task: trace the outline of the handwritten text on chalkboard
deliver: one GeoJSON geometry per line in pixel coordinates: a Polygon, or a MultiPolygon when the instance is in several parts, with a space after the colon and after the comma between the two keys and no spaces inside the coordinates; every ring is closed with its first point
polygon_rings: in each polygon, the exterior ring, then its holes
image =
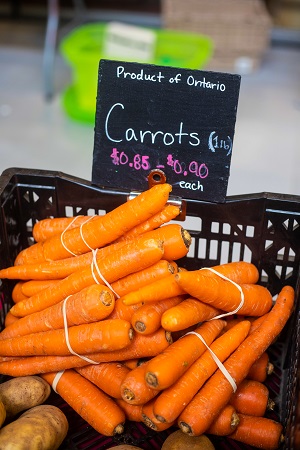
{"type": "Polygon", "coordinates": [[[232,148],[240,80],[239,75],[234,75],[123,62],[102,60],[100,64],[95,133],[93,171],[93,183],[106,187],[120,186],[125,189],[140,190],[147,188],[147,176],[151,170],[157,168],[164,171],[168,181],[173,187],[173,193],[183,197],[214,201],[224,201],[226,194],[232,148]]]}

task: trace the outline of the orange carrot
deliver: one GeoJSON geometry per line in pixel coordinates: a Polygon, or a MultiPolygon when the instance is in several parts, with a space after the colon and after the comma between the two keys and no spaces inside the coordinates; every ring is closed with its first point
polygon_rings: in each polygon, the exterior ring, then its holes
{"type": "Polygon", "coordinates": [[[32,232],[33,237],[36,242],[44,241],[50,237],[60,234],[65,230],[77,227],[84,223],[88,220],[93,220],[94,216],[80,215],[81,216],[69,217],[46,218],[39,221],[35,223],[33,227],[32,232]]]}
{"type": "MultiPolygon", "coordinates": [[[[56,391],[78,414],[98,432],[106,436],[110,436],[124,432],[125,412],[108,396],[92,383],[75,371],[73,369],[63,372],[56,386],[56,391]]],[[[42,378],[52,385],[55,379],[56,373],[51,373],[43,374],[42,378]]]]}
{"type": "MultiPolygon", "coordinates": [[[[259,273],[257,268],[254,264],[243,261],[239,261],[237,262],[232,262],[219,265],[211,267],[213,270],[217,272],[235,282],[239,284],[254,284],[258,282],[259,278],[259,273]]],[[[219,277],[214,272],[209,269],[204,268],[199,270],[194,271],[194,274],[200,273],[206,276],[219,277]]]]}
{"type": "Polygon", "coordinates": [[[173,274],[153,282],[127,294],[122,297],[121,298],[124,304],[129,306],[134,304],[143,303],[156,302],[164,300],[168,298],[186,294],[185,290],[180,287],[175,278],[176,274],[173,274]]]}
{"type": "Polygon", "coordinates": [[[265,314],[259,317],[255,318],[255,320],[252,320],[250,331],[250,333],[251,333],[257,329],[268,316],[268,313],[265,314]]]}
{"type": "Polygon", "coordinates": [[[125,378],[122,383],[120,389],[121,393],[121,397],[130,404],[139,405],[143,404],[147,402],[156,396],[159,392],[159,390],[153,389],[148,386],[145,380],[145,376],[149,362],[150,360],[130,371],[125,378]]]}
{"type": "Polygon", "coordinates": [[[126,366],[118,362],[109,362],[105,363],[101,363],[96,365],[92,364],[76,369],[79,374],[86,378],[97,386],[103,391],[110,396],[114,398],[121,398],[121,385],[123,381],[126,376],[130,371],[126,366]]]}
{"type": "MultiPolygon", "coordinates": [[[[81,269],[85,268],[92,263],[93,257],[92,251],[83,254],[55,261],[50,261],[27,264],[13,266],[0,270],[0,278],[27,280],[40,280],[61,279],[81,269]]],[[[163,241],[164,259],[170,261],[181,258],[187,254],[190,243],[190,234],[178,224],[169,224],[155,230],[147,232],[128,241],[122,241],[108,245],[97,250],[97,258],[109,257],[113,252],[117,252],[123,247],[130,242],[137,239],[142,243],[142,240],[157,239],[163,241]]]]}
{"type": "Polygon", "coordinates": [[[66,300],[35,313],[33,313],[21,318],[16,322],[3,330],[0,334],[0,340],[14,337],[27,335],[33,333],[47,331],[51,329],[62,329],[64,326],[64,309],[66,314],[67,326],[71,326],[98,321],[107,318],[114,308],[115,302],[115,296],[107,286],[94,284],[82,290],[66,299],[66,300]]]}
{"type": "MultiPolygon", "coordinates": [[[[200,273],[196,274],[187,271],[178,273],[174,276],[180,287],[194,297],[217,308],[221,309],[227,312],[234,312],[241,302],[241,294],[238,288],[229,281],[216,277],[209,277],[200,273]]],[[[244,295],[244,302],[237,314],[253,316],[259,316],[268,312],[272,306],[272,296],[268,289],[260,285],[254,284],[242,284],[240,286],[244,295]]]]}
{"type": "Polygon", "coordinates": [[[113,289],[121,297],[127,294],[132,291],[137,289],[157,280],[164,278],[169,275],[176,273],[178,269],[177,264],[173,261],[168,261],[163,259],[150,266],[129,275],[118,280],[112,284],[113,289]]]}
{"type": "Polygon", "coordinates": [[[239,423],[239,416],[236,411],[234,407],[230,404],[229,404],[224,407],[211,425],[207,430],[206,433],[215,435],[220,436],[226,436],[231,434],[235,430],[239,423]]]}
{"type": "MultiPolygon", "coordinates": [[[[68,327],[68,338],[73,351],[82,355],[98,351],[112,351],[121,349],[129,345],[133,337],[133,331],[129,322],[119,319],[106,320],[74,326],[68,327]]],[[[1,340],[0,356],[22,356],[45,355],[53,355],[62,356],[71,354],[67,341],[67,337],[64,329],[58,329],[14,337],[10,339],[5,339],[1,340]]]]}
{"type": "Polygon", "coordinates": [[[42,290],[55,285],[59,280],[31,280],[24,282],[22,285],[22,290],[23,294],[27,297],[30,297],[34,295],[42,290]]]}
{"type": "Polygon", "coordinates": [[[93,220],[87,221],[82,227],[76,227],[65,232],[62,240],[60,235],[56,235],[47,239],[43,242],[35,244],[20,252],[15,261],[15,265],[40,261],[48,261],[62,259],[70,257],[74,253],[78,255],[90,251],[90,248],[96,249],[111,243],[133,227],[146,220],[161,210],[166,203],[172,188],[170,184],[165,183],[156,185],[127,202],[122,204],[111,211],[102,216],[97,216],[93,220]]]}
{"type": "Polygon", "coordinates": [[[227,316],[226,319],[226,325],[224,328],[223,332],[225,332],[232,328],[239,323],[245,320],[249,320],[247,321],[251,322],[252,318],[248,316],[238,315],[240,316],[231,315],[233,316],[227,316]]]}
{"type": "Polygon", "coordinates": [[[259,359],[255,361],[253,365],[251,366],[247,375],[247,379],[248,378],[252,380],[263,382],[267,379],[267,377],[273,373],[274,369],[274,365],[270,362],[268,353],[264,352],[259,359]]]}
{"type": "MultiPolygon", "coordinates": [[[[165,260],[161,260],[155,264],[147,268],[131,274],[117,281],[111,285],[113,289],[118,295],[122,296],[139,287],[142,287],[148,284],[154,280],[159,280],[177,271],[177,266],[175,262],[170,262],[165,260]]],[[[134,312],[142,305],[142,303],[131,305],[125,305],[120,297],[115,301],[115,306],[109,318],[121,318],[130,321],[134,312]]]]}
{"type": "Polygon", "coordinates": [[[251,322],[250,333],[259,327],[263,321],[267,318],[268,314],[269,313],[267,313],[263,315],[258,317],[237,315],[234,315],[226,317],[227,324],[225,328],[225,330],[227,330],[231,327],[235,325],[237,323],[244,320],[248,320],[251,322]]]}
{"type": "Polygon", "coordinates": [[[275,404],[269,397],[269,391],[267,387],[262,383],[254,380],[244,379],[238,387],[236,392],[232,394],[229,402],[235,409],[239,413],[245,414],[253,416],[264,416],[266,412],[274,409],[275,404]]]}
{"type": "Polygon", "coordinates": [[[155,416],[153,411],[153,407],[155,399],[156,398],[154,398],[142,406],[142,422],[148,427],[153,430],[157,431],[157,432],[165,430],[169,428],[175,424],[175,422],[171,423],[163,423],[158,421],[155,416]]]}
{"type": "Polygon", "coordinates": [[[161,318],[161,324],[165,329],[173,332],[176,331],[182,330],[203,321],[209,320],[221,313],[221,310],[209,305],[202,302],[200,300],[189,297],[190,298],[183,299],[179,304],[174,306],[170,308],[164,312],[161,318]]]}
{"type": "Polygon", "coordinates": [[[146,221],[140,224],[133,228],[129,231],[121,236],[117,241],[121,241],[131,239],[131,238],[146,232],[153,230],[170,221],[174,219],[179,215],[180,211],[180,207],[170,204],[164,207],[161,211],[151,217],[146,221]]]}
{"type": "MultiPolygon", "coordinates": [[[[0,278],[14,279],[18,279],[26,281],[37,281],[60,280],[81,269],[86,267],[91,264],[93,257],[92,251],[84,254],[55,261],[51,261],[32,263],[30,264],[26,263],[22,265],[11,266],[0,270],[0,278]]],[[[112,250],[113,245],[99,249],[97,253],[98,257],[103,257],[112,250]]],[[[119,248],[123,245],[119,245],[118,248],[119,248]]]]}
{"type": "Polygon", "coordinates": [[[210,345],[222,330],[226,322],[217,319],[210,322],[206,322],[196,329],[194,333],[188,334],[172,344],[162,353],[153,358],[147,365],[147,370],[145,377],[147,383],[151,388],[162,390],[170,386],[180,378],[199,357],[203,354],[206,349],[205,345],[196,333],[200,335],[207,345],[210,345]]]}
{"type": "Polygon", "coordinates": [[[147,334],[151,334],[161,327],[161,320],[163,313],[174,307],[179,304],[182,300],[182,296],[176,296],[160,301],[161,302],[150,303],[143,305],[134,312],[131,318],[131,323],[136,332],[147,334]]]}
{"type": "Polygon", "coordinates": [[[16,283],[12,291],[12,299],[14,303],[17,303],[28,298],[23,292],[22,288],[24,283],[23,281],[20,281],[16,283]]]}
{"type": "Polygon", "coordinates": [[[239,424],[235,430],[229,437],[234,440],[240,442],[265,450],[277,450],[284,441],[282,424],[266,417],[258,417],[240,414],[239,415],[240,420],[239,424]]]}
{"type": "Polygon", "coordinates": [[[128,306],[124,304],[120,297],[115,302],[115,306],[109,317],[111,319],[119,318],[131,322],[132,315],[142,306],[142,303],[137,304],[128,306]]]}
{"type": "Polygon", "coordinates": [[[18,320],[20,319],[16,317],[9,311],[8,312],[5,317],[5,319],[4,326],[7,327],[9,326],[18,320]]]}
{"type": "MultiPolygon", "coordinates": [[[[188,252],[191,242],[191,236],[189,232],[180,225],[176,223],[171,223],[158,228],[140,235],[140,239],[143,236],[148,239],[158,239],[163,241],[164,245],[164,254],[163,258],[169,261],[174,261],[179,259],[185,256],[188,252]]],[[[138,239],[137,235],[134,239],[138,239]]]]}
{"type": "Polygon", "coordinates": [[[124,365],[131,370],[132,370],[138,367],[146,362],[146,359],[144,358],[134,358],[123,362],[124,365]]]}
{"type": "Polygon", "coordinates": [[[124,412],[127,420],[133,421],[136,422],[142,422],[142,409],[143,405],[133,405],[128,403],[122,399],[115,399],[116,402],[121,408],[124,412]]]}
{"type": "MultiPolygon", "coordinates": [[[[137,239],[125,245],[117,252],[115,252],[103,259],[97,259],[97,265],[104,279],[111,283],[127,275],[143,268],[148,267],[161,259],[163,252],[161,241],[152,240],[140,241],[137,239]]],[[[46,289],[24,301],[16,304],[10,310],[15,316],[20,317],[39,311],[60,302],[65,298],[95,283],[92,269],[90,266],[85,269],[75,272],[68,277],[62,280],[53,287],[46,289]]],[[[99,283],[104,285],[104,281],[100,278],[96,269],[94,273],[99,283]]]]}
{"type": "MultiPolygon", "coordinates": [[[[76,367],[82,367],[88,364],[85,360],[78,356],[39,356],[7,358],[0,358],[0,374],[14,376],[20,376],[38,374],[53,371],[59,371],[76,367]]],[[[136,334],[133,339],[130,345],[120,350],[91,353],[87,356],[94,362],[124,361],[135,358],[143,358],[155,356],[163,351],[172,343],[172,339],[170,333],[161,328],[156,333],[149,335],[136,334]]]]}
{"type": "MultiPolygon", "coordinates": [[[[198,358],[190,368],[172,385],[168,388],[164,390],[156,400],[154,407],[154,411],[158,420],[170,422],[176,419],[198,391],[208,379],[217,369],[217,365],[209,350],[206,350],[204,354],[198,358]]],[[[251,322],[243,321],[220,336],[210,346],[211,350],[222,363],[227,359],[232,352],[236,350],[248,334],[251,322]]]]}
{"type": "MultiPolygon", "coordinates": [[[[289,286],[284,286],[278,296],[276,302],[268,316],[268,320],[265,320],[258,329],[249,335],[232,355],[225,361],[224,366],[235,381],[237,386],[245,379],[251,366],[265,351],[284,327],[292,312],[294,305],[294,289],[289,286]]],[[[223,407],[228,403],[233,391],[232,385],[221,371],[217,370],[195,396],[179,417],[179,425],[182,430],[191,435],[198,435],[204,433],[220,412],[223,407]]]]}

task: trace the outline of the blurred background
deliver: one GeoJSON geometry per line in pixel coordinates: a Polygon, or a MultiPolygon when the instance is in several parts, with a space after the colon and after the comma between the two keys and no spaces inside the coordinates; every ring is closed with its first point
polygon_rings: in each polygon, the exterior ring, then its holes
{"type": "Polygon", "coordinates": [[[161,48],[159,63],[192,68],[242,74],[242,78],[228,190],[228,195],[263,192],[270,192],[300,195],[300,0],[184,0],[93,0],[0,0],[0,172],[10,167],[57,170],[80,178],[91,179],[94,130],[95,94],[98,62],[102,53],[106,27],[113,22],[152,29],[161,48]],[[190,40],[183,40],[188,33],[190,40]],[[213,46],[207,47],[207,41],[213,46]]]}

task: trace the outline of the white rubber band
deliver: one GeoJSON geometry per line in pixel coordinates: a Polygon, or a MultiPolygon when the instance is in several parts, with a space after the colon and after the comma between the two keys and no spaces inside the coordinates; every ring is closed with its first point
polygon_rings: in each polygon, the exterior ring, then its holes
{"type": "Polygon", "coordinates": [[[235,286],[236,286],[240,293],[241,299],[240,303],[237,308],[233,311],[216,316],[209,320],[211,320],[218,319],[224,317],[237,313],[242,307],[244,304],[244,294],[240,285],[233,281],[228,278],[222,274],[212,268],[208,267],[205,267],[200,269],[201,270],[209,270],[223,279],[230,282],[231,283],[235,286]]]}
{"type": "Polygon", "coordinates": [[[82,240],[87,247],[92,251],[93,251],[93,247],[92,249],[86,241],[83,235],[82,227],[93,218],[96,216],[94,215],[92,216],[91,216],[84,222],[80,225],[80,235],[82,240]]]}
{"type": "Polygon", "coordinates": [[[236,393],[237,387],[235,381],[223,364],[215,354],[206,343],[202,336],[198,333],[194,331],[192,331],[187,333],[183,336],[185,336],[189,334],[193,334],[197,336],[202,342],[206,347],[210,353],[215,362],[223,374],[227,379],[231,385],[234,393],[235,391],[236,393]]]}
{"type": "Polygon", "coordinates": [[[67,252],[74,256],[78,256],[76,254],[69,249],[67,247],[63,241],[63,238],[64,234],[77,219],[78,217],[82,217],[82,215],[77,215],[79,216],[75,216],[71,222],[69,224],[63,231],[61,234],[61,243],[67,252]]]}
{"type": "Polygon", "coordinates": [[[79,354],[74,351],[71,346],[69,339],[68,327],[67,322],[66,305],[67,301],[70,296],[69,296],[63,301],[62,308],[63,317],[64,325],[65,337],[67,346],[71,354],[72,354],[79,357],[87,362],[91,364],[99,364],[99,362],[96,362],[92,360],[85,356],[79,354]]]}
{"type": "Polygon", "coordinates": [[[52,388],[57,394],[57,385],[64,372],[64,370],[57,372],[52,383],[52,388]]]}
{"type": "Polygon", "coordinates": [[[94,268],[96,268],[98,274],[101,279],[108,288],[114,293],[117,298],[119,298],[121,297],[117,294],[109,283],[102,274],[98,266],[96,257],[97,251],[98,249],[94,250],[92,250],[92,254],[93,256],[91,266],[92,275],[94,279],[97,284],[100,284],[96,275],[95,276],[94,268]]]}

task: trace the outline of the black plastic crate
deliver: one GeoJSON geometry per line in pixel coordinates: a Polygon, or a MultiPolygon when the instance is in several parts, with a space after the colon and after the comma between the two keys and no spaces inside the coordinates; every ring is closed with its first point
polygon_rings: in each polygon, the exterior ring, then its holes
{"type": "MultiPolygon", "coordinates": [[[[192,234],[193,240],[188,256],[179,261],[180,265],[189,269],[212,266],[217,264],[240,260],[252,262],[257,266],[260,274],[260,283],[268,288],[274,297],[286,283],[295,287],[297,299],[294,313],[284,330],[268,351],[275,369],[267,382],[271,397],[276,403],[276,407],[271,417],[283,423],[286,439],[280,450],[295,450],[299,448],[296,442],[296,430],[299,426],[299,397],[300,327],[299,273],[300,257],[300,196],[264,193],[228,197],[225,204],[215,204],[186,199],[186,219],[181,223],[192,234]]],[[[90,215],[109,211],[126,201],[130,193],[120,190],[103,190],[91,185],[90,182],[58,172],[39,170],[12,168],[4,171],[0,178],[0,268],[11,266],[20,250],[32,244],[32,228],[35,222],[47,217],[70,216],[82,214],[90,215]]],[[[52,403],[60,407],[68,417],[70,430],[60,449],[107,449],[119,443],[126,443],[139,446],[147,450],[160,449],[164,441],[172,429],[160,433],[154,432],[142,424],[126,423],[124,434],[115,438],[101,436],[87,424],[59,397],[53,393],[50,399],[52,403]]],[[[11,306],[11,293],[15,281],[0,280],[0,329],[3,328],[5,316],[11,306]]],[[[227,449],[246,450],[252,448],[225,438],[219,439],[213,438],[216,449],[227,449]]]]}

